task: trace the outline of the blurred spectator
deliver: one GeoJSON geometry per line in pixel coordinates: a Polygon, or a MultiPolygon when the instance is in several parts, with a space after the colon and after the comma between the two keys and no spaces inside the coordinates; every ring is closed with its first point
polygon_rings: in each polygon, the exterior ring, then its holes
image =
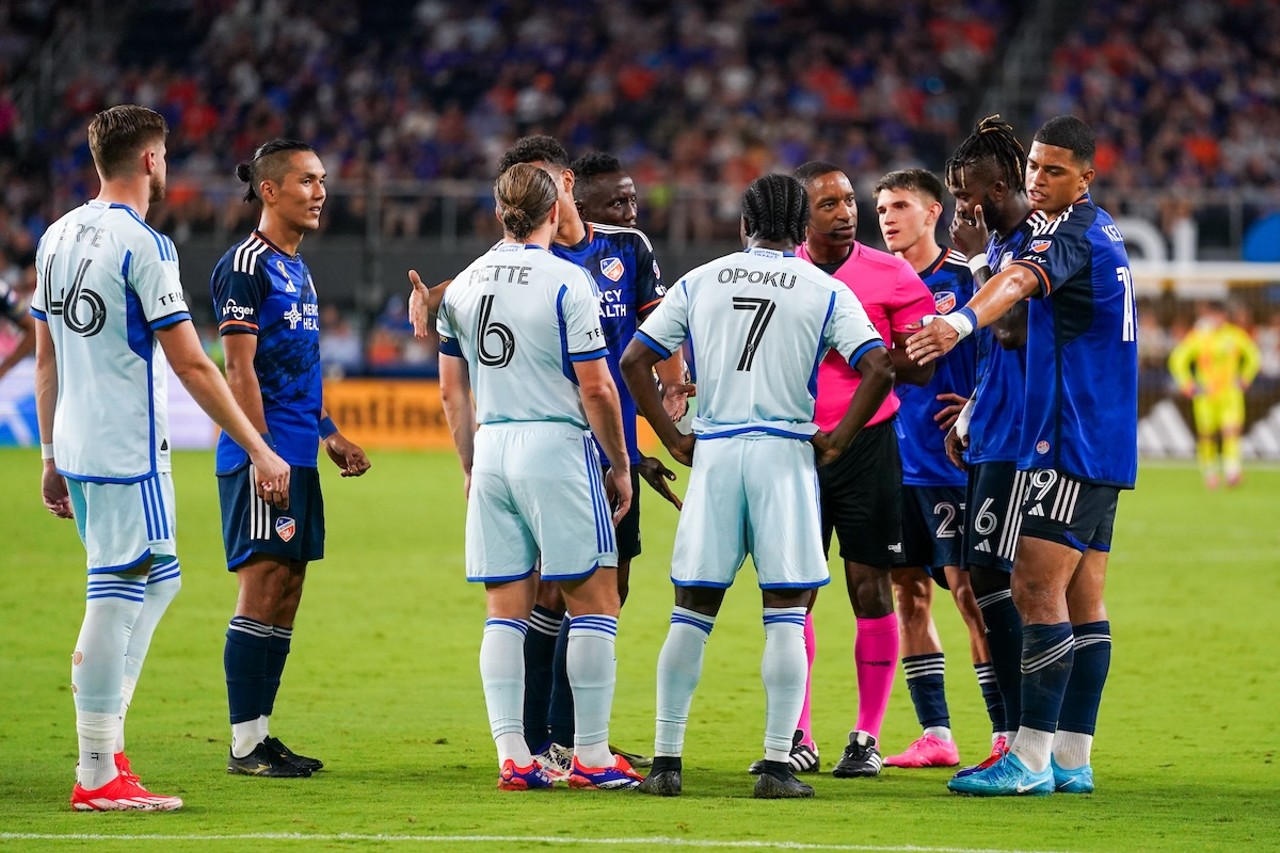
{"type": "Polygon", "coordinates": [[[324,373],[327,378],[340,378],[344,376],[357,375],[364,369],[364,358],[362,341],[343,313],[333,303],[326,303],[321,310],[321,320],[320,353],[324,373]]]}

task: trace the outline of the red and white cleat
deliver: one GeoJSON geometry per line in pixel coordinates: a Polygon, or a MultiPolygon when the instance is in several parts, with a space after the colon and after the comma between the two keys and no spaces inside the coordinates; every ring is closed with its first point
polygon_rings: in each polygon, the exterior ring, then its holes
{"type": "Polygon", "coordinates": [[[70,800],[71,807],[77,811],[114,811],[118,810],[169,811],[180,809],[183,805],[182,798],[155,794],[142,787],[136,776],[120,774],[102,787],[90,790],[85,789],[78,783],[74,786],[70,800]]]}

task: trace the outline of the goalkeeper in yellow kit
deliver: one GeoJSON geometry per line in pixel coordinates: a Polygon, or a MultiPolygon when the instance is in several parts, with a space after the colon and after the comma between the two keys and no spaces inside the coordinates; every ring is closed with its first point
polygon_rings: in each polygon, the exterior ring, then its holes
{"type": "Polygon", "coordinates": [[[1221,435],[1221,473],[1231,488],[1241,483],[1242,467],[1240,442],[1244,420],[1244,391],[1256,377],[1260,364],[1260,350],[1244,329],[1227,321],[1224,305],[1212,302],[1204,307],[1196,324],[1170,354],[1169,369],[1183,394],[1193,399],[1193,411],[1198,438],[1197,455],[1207,488],[1214,489],[1219,485],[1218,434],[1221,435]]]}

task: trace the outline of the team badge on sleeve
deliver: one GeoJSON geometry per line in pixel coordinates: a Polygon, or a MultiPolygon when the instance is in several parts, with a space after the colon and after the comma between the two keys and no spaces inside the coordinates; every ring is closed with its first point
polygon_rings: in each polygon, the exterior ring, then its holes
{"type": "Polygon", "coordinates": [[[616,257],[610,257],[600,260],[600,267],[603,274],[612,281],[618,281],[623,275],[625,271],[624,265],[620,258],[616,257]]]}
{"type": "Polygon", "coordinates": [[[1044,252],[1052,245],[1052,241],[1048,239],[1034,240],[1029,246],[1030,251],[1039,254],[1044,252]]]}
{"type": "Polygon", "coordinates": [[[934,294],[935,310],[937,314],[945,314],[949,313],[955,308],[957,301],[954,291],[941,291],[934,294]]]}
{"type": "Polygon", "coordinates": [[[279,517],[275,524],[275,529],[276,533],[282,541],[287,542],[292,539],[296,531],[296,523],[294,519],[289,517],[279,517]]]}

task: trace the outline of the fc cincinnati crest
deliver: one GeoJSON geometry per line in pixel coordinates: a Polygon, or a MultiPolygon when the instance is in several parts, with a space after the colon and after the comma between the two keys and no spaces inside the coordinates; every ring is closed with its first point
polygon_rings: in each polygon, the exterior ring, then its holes
{"type": "Polygon", "coordinates": [[[935,310],[937,314],[946,314],[951,312],[955,307],[957,302],[955,293],[951,291],[942,291],[934,294],[935,306],[935,310]]]}
{"type": "Polygon", "coordinates": [[[624,263],[617,257],[608,257],[600,261],[600,267],[603,274],[612,281],[617,281],[621,278],[625,271],[624,263]]]}
{"type": "Polygon", "coordinates": [[[292,539],[296,531],[296,523],[294,519],[289,517],[279,517],[275,524],[275,529],[277,534],[282,541],[287,542],[292,539]]]}
{"type": "Polygon", "coordinates": [[[1031,243],[1030,246],[1031,251],[1035,253],[1043,253],[1052,245],[1052,241],[1047,239],[1040,240],[1037,240],[1031,243]]]}

